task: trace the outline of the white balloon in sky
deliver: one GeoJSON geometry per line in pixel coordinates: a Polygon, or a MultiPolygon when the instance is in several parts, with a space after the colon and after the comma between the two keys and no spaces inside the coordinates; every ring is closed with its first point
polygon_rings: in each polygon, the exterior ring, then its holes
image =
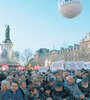
{"type": "Polygon", "coordinates": [[[81,13],[83,6],[83,1],[81,0],[59,0],[58,4],[58,8],[59,10],[62,15],[63,16],[67,18],[73,18],[77,16],[81,13]]]}

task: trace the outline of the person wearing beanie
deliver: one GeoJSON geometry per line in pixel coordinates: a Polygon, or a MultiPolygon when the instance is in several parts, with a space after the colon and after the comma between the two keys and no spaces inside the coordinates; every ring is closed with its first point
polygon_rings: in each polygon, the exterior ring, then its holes
{"type": "Polygon", "coordinates": [[[14,78],[14,77],[10,75],[8,76],[7,77],[7,81],[11,84],[14,78]]]}
{"type": "Polygon", "coordinates": [[[53,92],[52,91],[52,96],[53,100],[64,100],[62,99],[68,100],[72,100],[71,94],[69,90],[69,89],[64,86],[63,82],[59,81],[57,81],[55,85],[55,88],[53,92]]]}
{"type": "Polygon", "coordinates": [[[41,85],[41,80],[39,79],[35,79],[34,82],[35,85],[37,90],[38,91],[41,96],[42,94],[44,89],[43,88],[41,85]]]}
{"type": "Polygon", "coordinates": [[[50,77],[49,80],[49,85],[51,86],[51,90],[52,92],[55,87],[55,83],[56,81],[54,77],[50,77]]]}
{"type": "Polygon", "coordinates": [[[35,85],[30,85],[29,87],[28,85],[29,95],[29,97],[28,95],[29,100],[37,100],[41,98],[37,90],[35,85]]]}
{"type": "Polygon", "coordinates": [[[81,82],[78,83],[78,86],[81,91],[85,96],[86,98],[90,99],[90,85],[88,77],[84,77],[81,82]]]}
{"type": "Polygon", "coordinates": [[[78,87],[77,83],[75,83],[75,79],[73,75],[69,75],[67,79],[68,82],[67,83],[65,86],[69,89],[72,95],[73,99],[71,100],[75,99],[76,100],[83,100],[85,97],[83,93],[82,93],[78,87]]]}
{"type": "Polygon", "coordinates": [[[52,97],[51,92],[51,88],[49,84],[47,84],[46,86],[45,84],[44,91],[44,92],[42,96],[42,100],[49,100],[47,99],[53,100],[52,97]]]}

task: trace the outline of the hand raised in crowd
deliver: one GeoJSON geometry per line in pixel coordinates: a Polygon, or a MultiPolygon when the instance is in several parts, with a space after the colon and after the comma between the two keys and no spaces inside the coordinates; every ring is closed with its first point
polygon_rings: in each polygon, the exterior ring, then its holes
{"type": "Polygon", "coordinates": [[[47,100],[53,100],[50,96],[47,100]]]}
{"type": "Polygon", "coordinates": [[[80,97],[80,99],[84,99],[85,96],[81,94],[80,97]]]}

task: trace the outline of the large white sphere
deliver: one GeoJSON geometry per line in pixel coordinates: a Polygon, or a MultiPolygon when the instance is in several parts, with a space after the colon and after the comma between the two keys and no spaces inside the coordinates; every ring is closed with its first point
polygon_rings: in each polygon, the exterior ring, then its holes
{"type": "Polygon", "coordinates": [[[82,10],[83,5],[82,0],[59,0],[58,4],[58,8],[60,12],[62,15],[63,16],[67,18],[73,18],[79,15],[82,10]]]}

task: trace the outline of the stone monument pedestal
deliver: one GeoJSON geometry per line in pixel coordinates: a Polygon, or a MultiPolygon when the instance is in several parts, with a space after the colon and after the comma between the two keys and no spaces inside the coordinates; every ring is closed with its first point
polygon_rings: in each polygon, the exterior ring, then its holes
{"type": "Polygon", "coordinates": [[[8,24],[6,27],[5,35],[5,39],[2,43],[1,45],[0,43],[1,47],[1,51],[2,51],[0,55],[0,65],[5,64],[12,65],[10,66],[19,65],[19,62],[18,64],[15,58],[15,55],[13,53],[13,43],[11,42],[9,34],[10,34],[10,29],[8,24]]]}

